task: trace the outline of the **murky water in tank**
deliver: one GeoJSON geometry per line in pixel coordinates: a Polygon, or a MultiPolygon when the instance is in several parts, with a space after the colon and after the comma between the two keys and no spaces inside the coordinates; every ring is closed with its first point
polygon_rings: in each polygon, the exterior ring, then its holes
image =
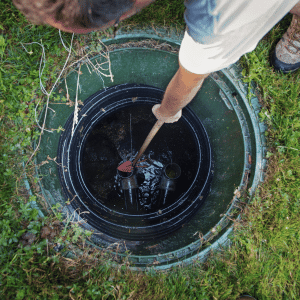
{"type": "MultiPolygon", "coordinates": [[[[141,146],[156,120],[151,111],[151,105],[140,104],[138,106],[133,105],[109,115],[94,127],[86,140],[82,162],[85,182],[96,199],[108,208],[122,212],[126,212],[126,205],[124,199],[124,195],[121,186],[121,178],[117,171],[117,167],[120,162],[130,159],[135,156],[141,146]]],[[[176,185],[176,190],[168,194],[166,206],[171,204],[183,193],[187,191],[196,174],[197,166],[199,163],[199,149],[195,148],[194,137],[187,125],[182,120],[174,124],[165,124],[154,138],[150,145],[140,160],[144,160],[136,169],[136,177],[138,184],[137,194],[138,200],[138,214],[152,212],[160,209],[159,204],[160,191],[159,187],[162,175],[162,171],[164,166],[172,162],[177,163],[181,169],[181,174],[176,185]]]]}

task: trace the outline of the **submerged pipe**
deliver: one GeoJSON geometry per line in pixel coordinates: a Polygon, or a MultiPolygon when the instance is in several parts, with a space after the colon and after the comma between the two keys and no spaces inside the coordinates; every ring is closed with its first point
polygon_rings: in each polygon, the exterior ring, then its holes
{"type": "Polygon", "coordinates": [[[125,209],[130,212],[137,212],[138,210],[138,203],[137,198],[138,200],[137,190],[138,186],[137,179],[135,173],[135,169],[131,172],[123,172],[118,170],[118,174],[120,175],[121,179],[121,189],[122,189],[125,201],[125,209]]]}
{"type": "Polygon", "coordinates": [[[160,194],[158,204],[158,208],[162,207],[163,206],[167,203],[167,198],[169,194],[174,192],[176,188],[177,179],[180,177],[181,173],[181,169],[178,164],[174,163],[170,163],[163,168],[162,172],[162,176],[160,184],[160,194]]]}

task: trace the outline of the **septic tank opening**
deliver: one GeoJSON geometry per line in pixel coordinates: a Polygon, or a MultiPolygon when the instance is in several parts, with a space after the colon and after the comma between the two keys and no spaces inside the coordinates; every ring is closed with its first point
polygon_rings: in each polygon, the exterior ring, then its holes
{"type": "Polygon", "coordinates": [[[124,174],[118,172],[117,167],[122,162],[134,158],[156,120],[151,109],[154,104],[161,102],[164,91],[154,87],[143,85],[124,84],[101,91],[88,98],[80,111],[77,129],[72,136],[72,128],[73,116],[67,122],[59,143],[58,154],[60,181],[67,199],[73,199],[71,205],[79,212],[90,212],[84,216],[90,226],[112,237],[128,240],[146,240],[161,237],[174,231],[179,228],[195,214],[207,196],[212,178],[212,161],[210,145],[207,134],[199,118],[189,109],[185,109],[182,118],[176,123],[164,125],[155,137],[141,158],[141,162],[132,173],[124,174]]]}
{"type": "MultiPolygon", "coordinates": [[[[144,241],[138,240],[124,243],[123,238],[111,238],[113,230],[90,217],[90,226],[85,220],[94,213],[86,209],[86,203],[79,203],[73,207],[72,203],[78,200],[80,195],[74,195],[73,182],[67,173],[76,171],[74,160],[68,161],[69,150],[76,151],[76,147],[68,148],[68,144],[79,145],[74,139],[81,136],[67,137],[65,141],[60,138],[62,131],[44,132],[36,162],[42,196],[50,206],[60,206],[67,221],[79,222],[83,228],[93,231],[92,244],[95,248],[114,250],[117,256],[124,256],[134,265],[140,268],[152,265],[159,269],[165,269],[175,265],[205,259],[211,251],[227,244],[228,238],[232,231],[231,215],[237,213],[241,203],[253,195],[258,185],[263,181],[266,162],[264,158],[266,151],[264,134],[266,127],[259,120],[260,105],[252,89],[251,100],[247,96],[249,89],[248,85],[243,83],[241,70],[237,63],[228,68],[210,75],[204,82],[202,87],[189,106],[202,122],[209,137],[213,155],[213,178],[208,196],[194,215],[177,230],[160,238],[156,237],[144,241]],[[65,172],[58,173],[56,160],[49,160],[49,164],[44,164],[48,157],[55,158],[59,147],[64,152],[61,156],[65,164],[65,172]],[[67,186],[62,188],[59,177],[64,177],[67,186]],[[203,241],[210,241],[211,245],[206,244],[203,248],[203,241]],[[111,235],[104,235],[104,229],[111,235]],[[103,230],[97,230],[93,224],[103,230]]],[[[114,81],[90,70],[89,65],[83,57],[82,61],[78,98],[83,101],[101,89],[105,92],[105,87],[130,83],[146,84],[165,90],[173,75],[178,70],[178,57],[176,50],[180,44],[182,37],[176,37],[160,29],[159,36],[153,31],[134,31],[134,33],[120,33],[116,38],[104,41],[108,48],[112,72],[114,76],[114,81]]],[[[78,80],[78,71],[72,71],[66,77],[66,82],[62,82],[57,90],[57,99],[48,105],[51,109],[47,111],[46,128],[63,128],[69,116],[73,114],[74,108],[63,104],[65,95],[69,92],[70,99],[75,99],[78,80]]],[[[89,58],[94,65],[102,65],[107,59],[101,55],[89,58]]],[[[83,135],[86,124],[82,120],[75,127],[75,133],[81,130],[83,135]]],[[[96,108],[102,111],[110,111],[112,103],[96,108]]],[[[90,104],[82,118],[93,110],[90,104]]],[[[92,122],[96,123],[99,117],[95,117],[92,122]]],[[[132,95],[131,104],[136,101],[132,95]]],[[[126,232],[132,231],[129,225],[126,232]]],[[[204,198],[201,192],[200,201],[204,198]]],[[[175,224],[179,219],[174,219],[175,224]]]]}

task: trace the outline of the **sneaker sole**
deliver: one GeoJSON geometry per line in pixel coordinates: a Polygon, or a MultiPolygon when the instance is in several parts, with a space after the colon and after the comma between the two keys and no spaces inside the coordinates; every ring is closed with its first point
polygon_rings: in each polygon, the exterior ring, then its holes
{"type": "Polygon", "coordinates": [[[271,58],[271,62],[273,66],[276,71],[280,71],[285,74],[293,72],[300,68],[300,62],[295,64],[288,64],[281,61],[276,57],[275,51],[274,51],[271,58]]]}

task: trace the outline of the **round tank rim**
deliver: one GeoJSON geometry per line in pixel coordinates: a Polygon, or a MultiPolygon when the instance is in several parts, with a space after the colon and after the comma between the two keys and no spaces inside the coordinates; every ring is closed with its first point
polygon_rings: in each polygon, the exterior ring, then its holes
{"type": "MultiPolygon", "coordinates": [[[[248,99],[244,95],[243,90],[247,87],[242,87],[243,83],[237,81],[242,79],[240,77],[238,64],[234,64],[228,68],[221,71],[231,82],[239,92],[247,109],[250,114],[251,121],[255,132],[256,144],[255,155],[256,153],[256,163],[254,179],[249,190],[250,198],[252,197],[259,184],[264,180],[264,176],[267,159],[264,158],[266,149],[266,143],[264,135],[265,125],[259,121],[258,110],[254,111],[249,102],[253,101],[253,97],[248,103],[248,99]],[[236,80],[232,81],[232,76],[235,76],[236,80]]],[[[198,253],[180,261],[173,262],[162,265],[156,265],[155,268],[161,270],[168,269],[176,265],[189,264],[196,260],[204,261],[210,251],[218,249],[220,246],[225,245],[229,242],[228,236],[233,232],[233,225],[230,225],[218,240],[198,253]]],[[[161,41],[169,42],[179,46],[183,31],[179,35],[172,37],[162,37],[156,34],[156,31],[152,30],[152,33],[146,33],[142,30],[131,33],[124,33],[122,32],[116,36],[116,39],[107,39],[102,41],[105,43],[113,43],[122,39],[128,39],[132,38],[139,39],[155,39],[161,41]]],[[[142,258],[151,258],[155,261],[159,255],[139,256],[133,255],[129,257],[139,260],[142,258]]],[[[41,209],[39,207],[36,201],[31,201],[31,206],[39,211],[40,216],[45,216],[41,209]]],[[[29,193],[33,195],[27,178],[25,176],[25,185],[29,193]]],[[[171,251],[162,255],[166,256],[171,256],[179,250],[171,251]]],[[[139,270],[143,269],[146,270],[150,267],[131,267],[132,269],[139,270]]],[[[191,247],[189,245],[180,249],[180,250],[191,247]]],[[[99,248],[100,247],[92,243],[95,247],[99,248]]],[[[241,218],[239,214],[237,218],[241,218]]],[[[44,193],[43,188],[41,193],[44,193]]]]}

